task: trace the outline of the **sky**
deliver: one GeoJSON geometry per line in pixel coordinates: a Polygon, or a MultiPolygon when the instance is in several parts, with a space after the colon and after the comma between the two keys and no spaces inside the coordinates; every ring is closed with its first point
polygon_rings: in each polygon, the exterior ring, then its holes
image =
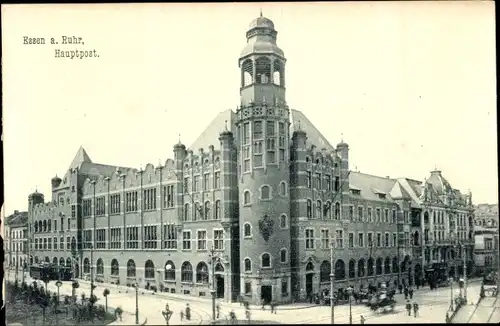
{"type": "Polygon", "coordinates": [[[350,169],[375,175],[423,180],[437,167],[453,187],[464,192],[471,189],[474,203],[498,203],[496,106],[495,23],[493,2],[426,2],[384,2],[200,4],[2,5],[3,117],[5,214],[27,209],[27,196],[36,189],[50,199],[50,179],[56,175],[63,176],[80,146],[84,147],[93,162],[138,168],[173,157],[173,146],[179,139],[189,147],[220,111],[239,106],[240,75],[238,57],[246,42],[245,34],[251,21],[261,13],[274,21],[278,34],[278,44],[286,56],[287,101],[290,108],[302,111],[334,146],[342,139],[350,145],[350,169]],[[71,59],[55,58],[55,50],[97,50],[98,58],[71,59]],[[46,45],[23,45],[23,36],[46,38],[46,45]],[[61,45],[61,36],[81,36],[84,44],[61,45]],[[52,36],[60,45],[49,45],[52,36]]]}

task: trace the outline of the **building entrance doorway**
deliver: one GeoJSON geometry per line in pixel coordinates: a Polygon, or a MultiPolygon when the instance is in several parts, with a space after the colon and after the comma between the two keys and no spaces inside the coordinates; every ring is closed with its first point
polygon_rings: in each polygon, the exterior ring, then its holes
{"type": "Polygon", "coordinates": [[[216,297],[219,298],[224,298],[225,286],[224,281],[224,276],[222,275],[217,275],[216,273],[216,297]]]}
{"type": "Polygon", "coordinates": [[[313,280],[314,274],[312,273],[308,273],[310,274],[306,274],[306,297],[311,297],[313,292],[313,280]]]}
{"type": "Polygon", "coordinates": [[[264,303],[266,304],[271,303],[272,299],[272,286],[268,285],[262,285],[261,288],[261,298],[263,302],[264,303]]]}
{"type": "Polygon", "coordinates": [[[77,263],[75,263],[74,270],[74,276],[75,280],[77,278],[79,278],[79,264],[77,263]]]}

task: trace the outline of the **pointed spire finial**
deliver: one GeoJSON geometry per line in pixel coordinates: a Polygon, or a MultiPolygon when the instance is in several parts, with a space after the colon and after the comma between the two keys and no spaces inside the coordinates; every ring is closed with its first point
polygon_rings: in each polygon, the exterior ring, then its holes
{"type": "Polygon", "coordinates": [[[181,135],[179,132],[178,137],[179,145],[181,142],[181,135]]]}
{"type": "Polygon", "coordinates": [[[300,120],[299,119],[297,124],[298,130],[301,130],[300,124],[300,120]]]}
{"type": "Polygon", "coordinates": [[[262,8],[260,8],[260,17],[263,17],[262,8]]]}
{"type": "Polygon", "coordinates": [[[227,120],[225,120],[225,130],[228,131],[227,122],[227,120]]]}
{"type": "Polygon", "coordinates": [[[341,142],[343,142],[343,133],[341,133],[341,142]]]}

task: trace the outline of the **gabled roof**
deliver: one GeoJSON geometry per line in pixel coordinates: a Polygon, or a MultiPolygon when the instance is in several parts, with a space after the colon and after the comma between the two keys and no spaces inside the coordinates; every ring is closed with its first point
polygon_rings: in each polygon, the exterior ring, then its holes
{"type": "Polygon", "coordinates": [[[328,151],[335,151],[335,149],[325,137],[321,133],[307,118],[303,113],[297,110],[292,109],[290,118],[291,122],[290,131],[290,136],[292,136],[294,131],[301,130],[305,132],[307,136],[306,145],[309,149],[312,145],[316,145],[316,150],[321,151],[322,148],[324,148],[328,151]]]}
{"type": "Polygon", "coordinates": [[[420,198],[421,194],[421,182],[414,180],[406,178],[398,178],[398,183],[402,188],[408,195],[411,200],[412,204],[412,207],[420,208],[421,202],[422,202],[420,198]]]}
{"type": "Polygon", "coordinates": [[[94,176],[98,176],[100,175],[109,177],[119,169],[122,172],[127,172],[125,171],[130,170],[133,168],[125,167],[121,167],[110,165],[101,164],[95,163],[89,163],[85,162],[80,166],[79,171],[80,173],[89,175],[94,176]]]}
{"type": "Polygon", "coordinates": [[[350,188],[355,189],[361,189],[361,197],[368,200],[380,201],[379,193],[386,194],[386,200],[392,200],[392,195],[391,197],[390,192],[394,185],[396,181],[393,179],[375,176],[358,172],[351,171],[349,175],[349,180],[350,188]]]}
{"type": "Polygon", "coordinates": [[[28,220],[28,212],[24,211],[16,214],[13,214],[7,217],[6,220],[6,224],[11,227],[19,226],[23,226],[27,224],[28,220]]]}
{"type": "Polygon", "coordinates": [[[226,120],[227,122],[227,127],[236,137],[236,114],[230,109],[228,109],[219,113],[206,128],[200,135],[192,145],[187,148],[196,151],[201,148],[206,149],[211,145],[213,145],[215,150],[220,148],[219,134],[226,128],[226,120]]]}
{"type": "Polygon", "coordinates": [[[92,163],[92,161],[85,150],[81,145],[73,160],[70,166],[70,169],[74,169],[78,167],[83,163],[92,163]]]}
{"type": "Polygon", "coordinates": [[[390,194],[392,198],[397,199],[411,199],[411,197],[408,193],[403,187],[400,183],[398,179],[391,190],[390,194]]]}

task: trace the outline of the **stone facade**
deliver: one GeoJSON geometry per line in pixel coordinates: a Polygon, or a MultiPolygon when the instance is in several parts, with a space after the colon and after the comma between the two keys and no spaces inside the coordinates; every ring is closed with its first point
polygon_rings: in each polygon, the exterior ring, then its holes
{"type": "MultiPolygon", "coordinates": [[[[173,147],[174,157],[157,166],[148,163],[144,170],[98,164],[92,162],[84,149],[80,148],[64,178],[52,178],[52,200],[46,203],[42,194],[36,192],[29,196],[31,263],[43,260],[73,266],[77,277],[91,277],[112,283],[148,285],[194,296],[209,296],[212,289],[217,297],[235,301],[239,295],[254,303],[270,300],[281,303],[301,300],[330,287],[330,273],[333,268],[335,290],[386,283],[411,282],[416,271],[411,271],[416,251],[410,244],[413,213],[425,211],[419,189],[412,190],[417,181],[373,176],[349,170],[349,145],[343,141],[334,148],[301,112],[288,108],[285,96],[285,55],[276,43],[277,33],[271,20],[261,16],[253,21],[247,33],[247,44],[240,56],[241,82],[241,102],[236,111],[223,111],[209,126],[189,149],[180,143],[173,147]]],[[[426,223],[422,222],[420,234],[425,234],[426,223]]]]}

